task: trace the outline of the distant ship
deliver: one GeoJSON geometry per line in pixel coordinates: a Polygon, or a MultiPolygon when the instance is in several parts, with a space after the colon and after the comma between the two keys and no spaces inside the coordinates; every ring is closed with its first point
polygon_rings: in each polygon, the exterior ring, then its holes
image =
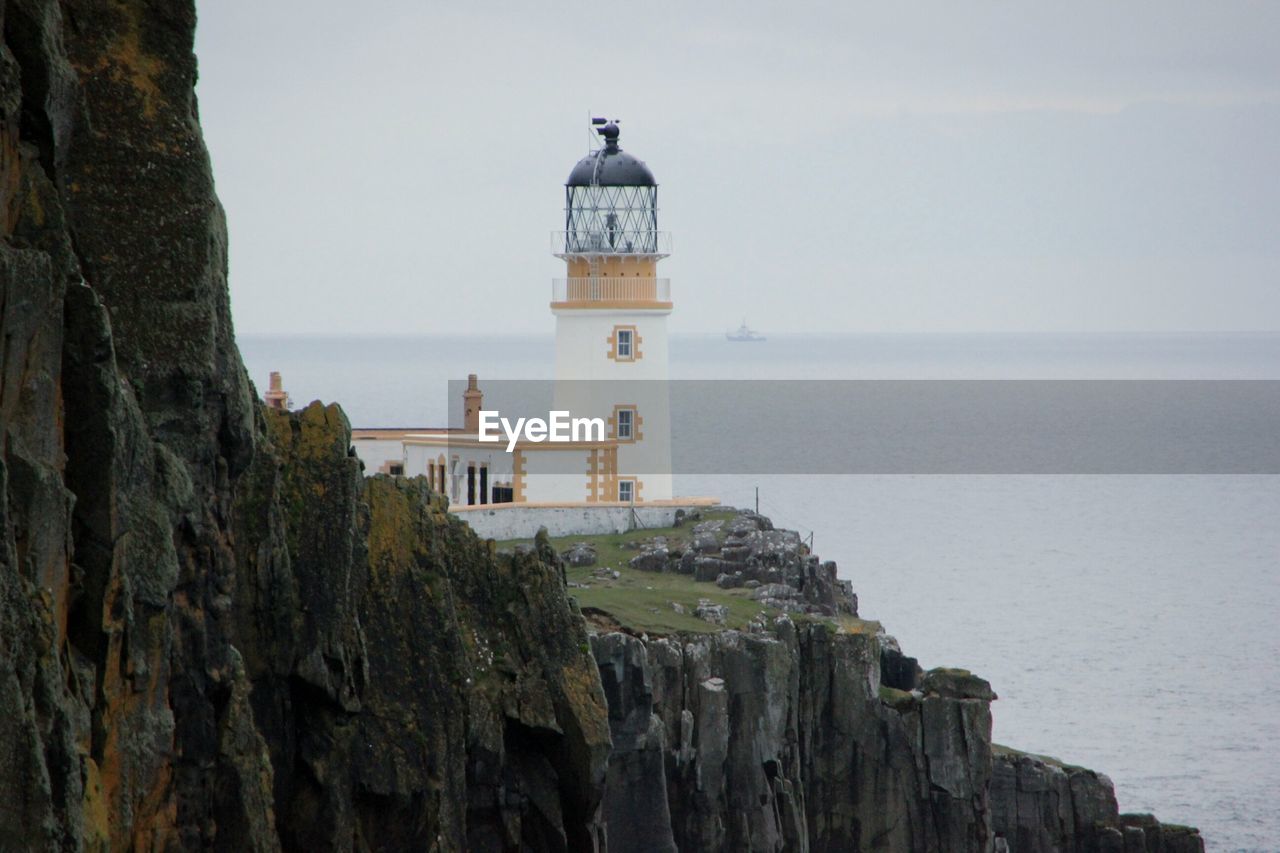
{"type": "Polygon", "coordinates": [[[727,340],[738,342],[762,342],[768,339],[764,336],[750,329],[746,324],[744,319],[737,331],[725,333],[727,340]]]}

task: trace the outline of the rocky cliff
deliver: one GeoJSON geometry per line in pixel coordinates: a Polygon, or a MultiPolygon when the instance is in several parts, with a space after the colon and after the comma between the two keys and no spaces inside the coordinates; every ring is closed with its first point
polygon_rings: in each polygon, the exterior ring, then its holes
{"type": "Polygon", "coordinates": [[[940,669],[921,674],[883,635],[840,633],[821,623],[795,623],[783,615],[767,630],[652,639],[615,632],[591,637],[608,703],[613,750],[609,760],[604,809],[611,853],[687,850],[814,851],[962,851],[1192,853],[1204,847],[1195,829],[1163,825],[1149,816],[1119,814],[1111,782],[1098,773],[1000,747],[991,743],[991,685],[968,671],[940,669]]]}
{"type": "Polygon", "coordinates": [[[991,752],[986,684],[956,671],[923,676],[881,638],[784,620],[766,631],[646,639],[620,634],[589,638],[548,543],[503,556],[450,516],[421,483],[362,477],[341,411],[316,404],[293,414],[265,410],[256,400],[233,341],[226,285],[226,236],[194,103],[193,6],[189,0],[3,0],[0,4],[0,769],[0,850],[570,850],[685,849],[991,849],[1001,836],[1023,850],[1139,849],[1194,849],[1199,837],[1140,818],[1119,819],[1105,778],[1026,756],[991,752]]]}
{"type": "Polygon", "coordinates": [[[362,478],[341,412],[317,406],[289,416],[259,408],[232,339],[226,283],[225,232],[195,111],[194,7],[188,2],[10,0],[2,5],[4,48],[0,48],[0,428],[0,849],[587,849],[595,844],[609,738],[603,696],[582,625],[553,562],[536,552],[500,559],[418,485],[362,478]]]}

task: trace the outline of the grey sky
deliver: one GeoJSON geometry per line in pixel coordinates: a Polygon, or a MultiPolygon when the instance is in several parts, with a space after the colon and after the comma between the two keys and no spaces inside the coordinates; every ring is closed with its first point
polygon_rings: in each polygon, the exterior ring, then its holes
{"type": "Polygon", "coordinates": [[[233,307],[240,332],[551,332],[550,279],[564,272],[549,252],[549,233],[560,224],[564,178],[585,149],[587,112],[623,119],[621,146],[647,161],[659,179],[660,227],[674,232],[675,254],[662,265],[673,281],[675,331],[717,331],[746,318],[765,331],[1280,330],[1280,3],[1240,3],[882,3],[466,3],[201,0],[198,40],[201,114],[230,228],[233,307]]]}

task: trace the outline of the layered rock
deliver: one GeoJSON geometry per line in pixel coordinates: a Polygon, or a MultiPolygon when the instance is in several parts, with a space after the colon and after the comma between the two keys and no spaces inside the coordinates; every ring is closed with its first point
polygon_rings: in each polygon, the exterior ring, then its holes
{"type": "Polygon", "coordinates": [[[1150,815],[1119,813],[1112,783],[1106,775],[1051,759],[996,746],[991,789],[992,819],[997,851],[1015,851],[1019,853],[1057,853],[1063,851],[1110,853],[1197,853],[1204,849],[1203,840],[1194,828],[1162,823],[1150,815]]]}
{"type": "Polygon", "coordinates": [[[603,697],[582,626],[549,546],[501,560],[417,484],[363,479],[340,411],[315,405],[296,416],[260,410],[233,343],[226,285],[225,230],[196,116],[193,3],[14,0],[4,4],[0,64],[0,751],[0,848],[8,849],[589,849],[599,845],[598,812],[609,740],[603,697]]]}
{"type": "Polygon", "coordinates": [[[604,815],[613,853],[652,850],[856,851],[1076,851],[1200,851],[1204,846],[1196,831],[1118,813],[1109,780],[1088,770],[1062,767],[991,745],[991,685],[965,670],[944,669],[925,672],[914,690],[896,689],[882,683],[881,662],[888,653],[901,657],[894,643],[883,635],[838,633],[825,624],[794,624],[783,616],[770,632],[736,632],[649,639],[616,632],[591,637],[607,699],[615,749],[610,759],[604,815]]]}
{"type": "Polygon", "coordinates": [[[445,499],[430,494],[423,480],[365,479],[350,448],[350,431],[339,409],[314,404],[297,414],[263,410],[273,452],[258,455],[235,514],[237,539],[254,545],[242,553],[237,636],[251,688],[250,701],[272,757],[277,828],[285,847],[303,850],[421,847],[440,839],[471,849],[590,849],[598,843],[597,813],[609,743],[604,707],[581,618],[570,603],[555,555],[548,544],[501,557],[445,511],[445,499]],[[264,552],[259,544],[280,539],[287,548],[264,552]]]}
{"type": "Polygon", "coordinates": [[[838,634],[823,624],[795,625],[783,617],[774,633],[723,633],[646,641],[620,633],[592,637],[592,643],[609,703],[614,739],[605,809],[611,850],[914,850],[986,850],[991,834],[987,792],[991,772],[989,695],[902,694],[902,701],[888,705],[880,696],[878,641],[874,635],[838,634]],[[613,794],[613,786],[624,784],[631,790],[663,791],[666,800],[651,795],[640,802],[613,794]]]}

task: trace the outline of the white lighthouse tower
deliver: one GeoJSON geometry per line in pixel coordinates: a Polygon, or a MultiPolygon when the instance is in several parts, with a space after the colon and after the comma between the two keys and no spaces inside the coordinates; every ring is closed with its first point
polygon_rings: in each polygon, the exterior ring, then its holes
{"type": "Polygon", "coordinates": [[[658,262],[670,254],[670,234],[658,230],[657,183],[648,166],[620,148],[618,123],[592,119],[603,145],[574,165],[565,186],[565,229],[553,235],[553,253],[566,262],[566,277],[554,280],[551,308],[556,318],[556,407],[580,415],[606,418],[610,439],[617,441],[616,453],[606,457],[612,470],[598,472],[599,489],[588,499],[637,503],[672,499],[667,319],[672,310],[669,279],[657,277],[658,262]]]}

